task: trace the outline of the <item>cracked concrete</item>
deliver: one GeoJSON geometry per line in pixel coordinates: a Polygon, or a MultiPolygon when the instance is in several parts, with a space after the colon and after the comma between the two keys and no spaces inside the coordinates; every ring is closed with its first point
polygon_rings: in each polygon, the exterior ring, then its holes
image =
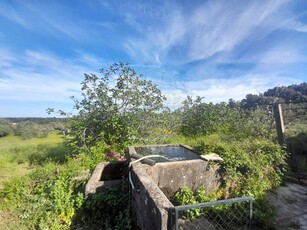
{"type": "Polygon", "coordinates": [[[279,187],[274,193],[269,193],[269,199],[276,209],[277,215],[275,221],[277,230],[282,230],[303,229],[301,230],[307,229],[307,186],[293,183],[287,183],[286,186],[279,187]]]}

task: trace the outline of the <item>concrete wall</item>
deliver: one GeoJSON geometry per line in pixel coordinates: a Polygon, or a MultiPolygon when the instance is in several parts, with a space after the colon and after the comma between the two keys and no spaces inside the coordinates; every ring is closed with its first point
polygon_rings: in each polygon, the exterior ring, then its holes
{"type": "Polygon", "coordinates": [[[136,164],[132,166],[132,180],[135,187],[138,191],[133,191],[133,205],[137,216],[138,226],[141,229],[149,230],[153,229],[157,230],[162,229],[170,229],[173,225],[171,212],[174,207],[170,200],[170,199],[178,189],[186,186],[194,190],[200,187],[205,187],[208,192],[215,191],[219,188],[220,182],[220,178],[218,173],[218,169],[214,170],[208,168],[208,161],[200,160],[190,160],[188,161],[183,161],[164,163],[158,163],[154,166],[150,166],[143,164],[136,164]]]}
{"type": "Polygon", "coordinates": [[[205,187],[208,192],[216,191],[220,185],[220,177],[217,169],[211,169],[208,166],[208,161],[200,160],[191,160],[187,161],[181,161],[165,163],[159,163],[155,165],[150,167],[146,167],[146,171],[168,198],[171,198],[177,190],[185,186],[191,188],[189,189],[195,190],[200,187],[205,187]]]}
{"type": "Polygon", "coordinates": [[[134,210],[136,214],[138,227],[143,230],[159,230],[170,229],[171,223],[171,215],[168,214],[174,207],[172,204],[158,187],[157,185],[146,172],[143,167],[134,167],[132,171],[132,179],[134,184],[138,191],[133,191],[133,204],[134,210]]]}
{"type": "Polygon", "coordinates": [[[107,187],[111,186],[115,186],[120,184],[123,182],[122,181],[121,177],[126,176],[123,174],[127,173],[123,170],[128,167],[127,166],[127,162],[123,161],[119,161],[115,162],[101,162],[97,165],[92,174],[85,188],[85,193],[86,197],[96,192],[97,192],[101,191],[107,187]]]}

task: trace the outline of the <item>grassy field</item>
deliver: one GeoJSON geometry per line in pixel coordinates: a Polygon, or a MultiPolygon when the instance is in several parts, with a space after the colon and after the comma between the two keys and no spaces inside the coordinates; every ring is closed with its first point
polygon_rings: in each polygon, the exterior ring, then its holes
{"type": "MultiPolygon", "coordinates": [[[[25,175],[35,168],[35,164],[36,165],[43,161],[47,160],[47,158],[52,159],[59,159],[57,150],[63,147],[63,140],[62,136],[55,133],[51,133],[47,138],[33,138],[28,140],[24,140],[16,136],[9,136],[0,138],[0,192],[3,187],[3,182],[8,181],[13,178],[23,176],[25,175]]],[[[0,229],[27,229],[22,224],[19,217],[13,210],[0,209],[0,229]]]]}
{"type": "Polygon", "coordinates": [[[55,148],[59,148],[63,140],[62,136],[55,133],[51,133],[47,138],[35,138],[27,140],[24,140],[16,136],[9,136],[1,138],[0,139],[0,190],[3,185],[3,181],[7,180],[13,177],[20,176],[24,175],[31,170],[32,166],[31,165],[38,160],[43,160],[43,157],[53,157],[51,156],[47,156],[52,154],[51,150],[55,148]]]}

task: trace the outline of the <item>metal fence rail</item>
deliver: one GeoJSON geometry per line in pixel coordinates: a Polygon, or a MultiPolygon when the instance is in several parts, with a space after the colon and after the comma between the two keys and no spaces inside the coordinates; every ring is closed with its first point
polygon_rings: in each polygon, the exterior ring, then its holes
{"type": "Polygon", "coordinates": [[[202,226],[196,227],[194,225],[194,229],[224,229],[251,229],[251,224],[253,212],[253,197],[242,197],[240,198],[235,198],[210,202],[194,204],[195,205],[188,205],[176,206],[174,207],[175,223],[175,229],[192,229],[191,225],[189,221],[185,221],[185,223],[179,223],[179,218],[183,216],[187,216],[189,212],[193,212],[197,213],[199,217],[198,221],[193,222],[197,224],[202,226]]]}

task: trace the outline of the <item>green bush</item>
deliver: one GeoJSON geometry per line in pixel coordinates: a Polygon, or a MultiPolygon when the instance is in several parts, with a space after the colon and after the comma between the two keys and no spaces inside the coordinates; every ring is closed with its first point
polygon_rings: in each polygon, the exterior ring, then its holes
{"type": "Polygon", "coordinates": [[[8,121],[3,119],[0,119],[0,137],[3,137],[9,135],[11,132],[12,134],[13,128],[12,124],[8,121]]]}
{"type": "MultiPolygon", "coordinates": [[[[187,187],[182,187],[184,188],[180,188],[174,195],[172,199],[172,201],[174,204],[175,205],[185,205],[194,204],[198,203],[191,189],[187,187]]],[[[200,216],[201,214],[201,213],[200,209],[196,208],[198,209],[192,209],[187,211],[187,213],[186,217],[190,219],[196,218],[200,216]]]]}
{"type": "Polygon", "coordinates": [[[237,139],[243,139],[247,137],[252,138],[266,138],[272,140],[276,137],[273,126],[274,121],[272,115],[269,111],[263,109],[245,110],[236,105],[233,106],[224,102],[215,104],[202,102],[202,98],[198,97],[194,100],[189,96],[183,103],[183,107],[179,109],[182,119],[180,129],[181,133],[186,136],[200,136],[218,133],[221,135],[227,135],[227,138],[237,139]]]}
{"type": "Polygon", "coordinates": [[[1,192],[2,207],[6,207],[11,209],[18,213],[20,219],[24,220],[24,224],[30,228],[35,228],[39,229],[43,228],[54,229],[67,229],[76,213],[76,212],[81,206],[84,200],[83,191],[85,183],[88,177],[80,177],[80,173],[83,169],[76,160],[70,160],[64,165],[57,165],[54,163],[50,162],[36,168],[28,175],[5,182],[3,190],[1,192]]]}
{"type": "Polygon", "coordinates": [[[22,139],[41,138],[47,137],[50,132],[54,130],[52,126],[50,126],[47,124],[38,124],[31,121],[25,121],[17,124],[16,128],[15,126],[14,134],[21,137],[22,139]]]}
{"type": "Polygon", "coordinates": [[[274,207],[265,196],[262,196],[255,200],[254,205],[254,211],[253,213],[254,219],[262,228],[267,229],[274,229],[274,221],[273,221],[276,214],[276,211],[274,207]]]}
{"type": "MultiPolygon", "coordinates": [[[[199,151],[205,154],[214,153],[219,154],[224,160],[222,165],[221,172],[222,183],[220,189],[216,192],[211,194],[207,194],[203,191],[197,191],[192,195],[195,196],[184,200],[191,200],[191,205],[195,200],[199,202],[202,200],[206,201],[211,200],[225,199],[246,196],[252,196],[255,200],[255,209],[257,213],[254,217],[259,224],[265,228],[268,228],[272,225],[271,218],[274,214],[272,205],[268,202],[262,202],[265,196],[267,191],[276,188],[281,184],[287,169],[286,159],[288,154],[278,145],[269,140],[250,138],[235,140],[224,135],[214,134],[210,135],[201,137],[181,139],[184,143],[191,145],[199,151]],[[202,195],[204,199],[195,199],[202,195]]],[[[227,211],[216,208],[209,211],[217,212],[220,215],[227,211]]],[[[187,195],[181,195],[182,199],[187,195]]]]}
{"type": "Polygon", "coordinates": [[[224,159],[222,166],[225,191],[225,198],[239,196],[251,196],[255,198],[261,197],[267,190],[278,187],[282,181],[283,176],[286,171],[286,160],[287,154],[282,150],[280,146],[269,141],[258,139],[246,139],[239,142],[235,141],[231,141],[229,142],[222,139],[217,135],[212,135],[204,138],[195,145],[197,149],[204,153],[215,153],[220,155],[224,159]]]}
{"type": "Polygon", "coordinates": [[[119,186],[107,188],[101,192],[94,194],[86,200],[83,204],[80,214],[76,218],[79,220],[73,225],[75,229],[76,228],[81,228],[85,226],[87,227],[91,226],[92,229],[102,228],[103,229],[131,229],[133,224],[133,218],[131,214],[131,205],[130,207],[131,198],[129,195],[129,187],[127,182],[119,186]]]}

